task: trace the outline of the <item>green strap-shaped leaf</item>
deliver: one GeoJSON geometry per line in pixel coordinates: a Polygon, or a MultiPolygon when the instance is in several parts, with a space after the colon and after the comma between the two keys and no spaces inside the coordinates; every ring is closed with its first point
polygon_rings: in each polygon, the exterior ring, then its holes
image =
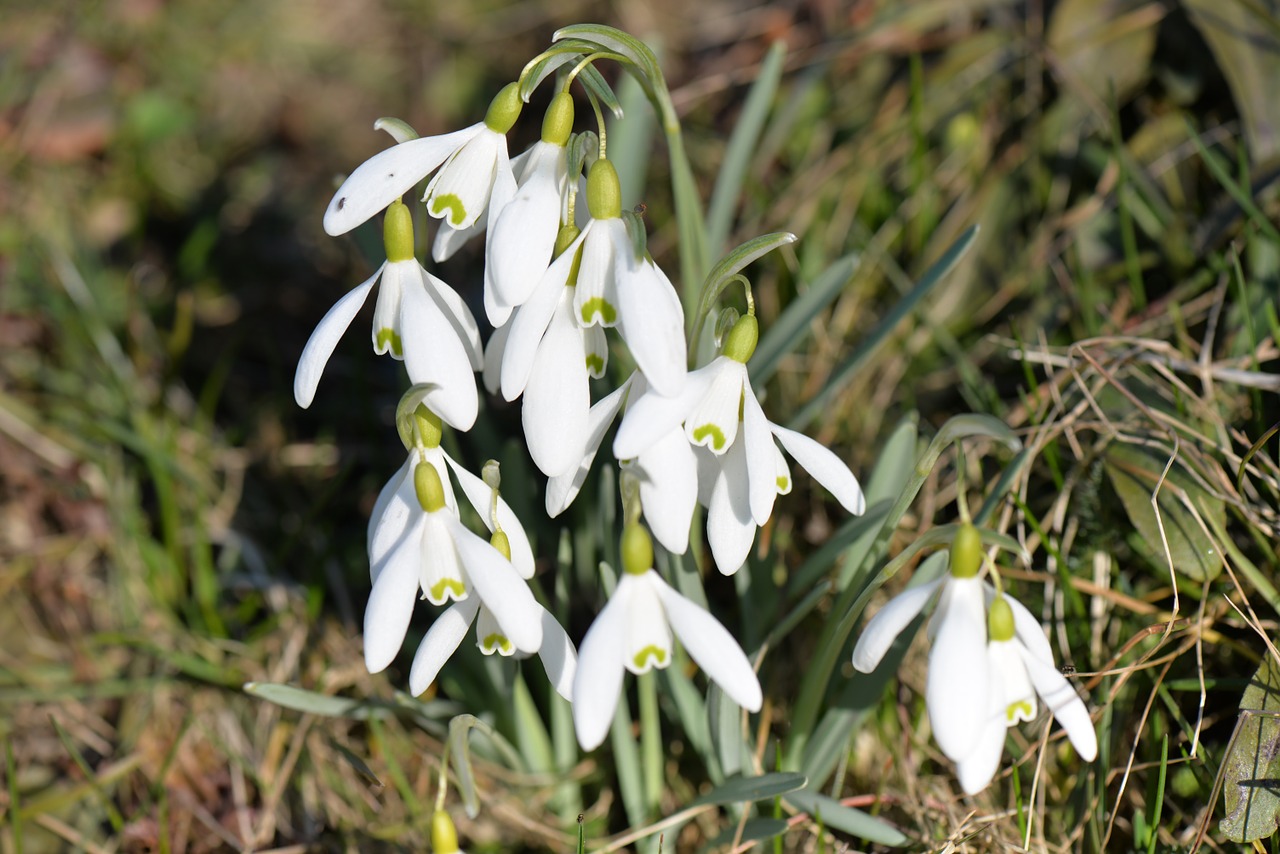
{"type": "Polygon", "coordinates": [[[319,716],[363,720],[373,717],[388,717],[393,711],[386,705],[353,698],[325,695],[288,684],[250,682],[243,686],[244,692],[283,707],[319,716]]]}
{"type": "Polygon", "coordinates": [[[727,780],[721,785],[690,803],[689,807],[708,805],[724,805],[745,802],[751,802],[779,796],[802,789],[806,784],[806,779],[803,774],[791,772],[776,772],[754,777],[737,776],[727,780]]]}
{"type": "Polygon", "coordinates": [[[907,845],[911,840],[895,827],[860,810],[848,807],[829,797],[807,790],[786,794],[783,798],[796,807],[809,813],[816,819],[820,818],[824,825],[860,838],[886,846],[897,847],[907,845]]]}
{"type": "Polygon", "coordinates": [[[1236,732],[1223,764],[1225,815],[1220,824],[1220,831],[1235,843],[1246,843],[1272,835],[1280,825],[1280,693],[1280,668],[1268,654],[1242,696],[1236,732]]]}

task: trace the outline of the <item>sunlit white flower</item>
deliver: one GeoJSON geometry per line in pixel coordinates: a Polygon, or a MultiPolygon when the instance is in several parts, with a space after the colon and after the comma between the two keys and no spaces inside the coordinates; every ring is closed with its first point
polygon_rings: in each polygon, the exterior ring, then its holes
{"type": "Polygon", "coordinates": [[[768,421],[750,386],[746,363],[754,350],[759,331],[753,315],[740,318],[726,338],[723,353],[707,365],[689,374],[682,394],[672,397],[651,391],[639,397],[627,410],[614,441],[614,455],[620,459],[637,458],[682,423],[688,441],[699,448],[699,497],[708,507],[708,541],[718,568],[725,574],[734,574],[746,560],[758,526],[769,520],[776,496],[791,491],[790,473],[774,439],[850,512],[858,515],[865,511],[865,499],[855,476],[834,453],[808,437],[768,421]]]}
{"type": "MultiPolygon", "coordinates": [[[[364,621],[366,665],[372,674],[383,670],[395,657],[407,631],[418,590],[435,605],[465,601],[473,592],[492,613],[502,633],[518,650],[536,652],[542,643],[542,611],[512,562],[486,541],[468,530],[446,505],[444,485],[435,465],[419,460],[405,479],[412,486],[416,509],[412,506],[402,528],[370,568],[375,577],[364,621]]],[[[396,525],[395,516],[389,516],[395,499],[388,499],[381,526],[396,525]]],[[[384,541],[380,530],[373,537],[380,550],[384,541]]],[[[402,500],[403,483],[395,495],[402,500]]]]}
{"type": "Polygon", "coordinates": [[[397,144],[367,160],[350,175],[334,195],[323,218],[326,232],[335,236],[347,232],[391,204],[437,168],[442,167],[429,184],[424,200],[432,217],[447,218],[452,229],[468,230],[491,205],[498,209],[514,193],[515,187],[505,136],[517,119],[523,104],[516,83],[502,89],[490,104],[485,120],[454,133],[411,140],[397,144]]]}
{"type": "Polygon", "coordinates": [[[404,360],[411,381],[433,386],[425,402],[452,426],[465,430],[473,424],[479,407],[473,372],[482,368],[482,352],[478,327],[466,304],[452,288],[426,271],[413,255],[412,222],[408,208],[397,200],[388,208],[384,225],[384,241],[388,259],[371,277],[340,299],[326,314],[311,335],[300,358],[294,382],[295,399],[302,408],[311,406],[321,375],[338,342],[366,300],[375,283],[382,279],[375,308],[372,338],[375,352],[404,360]]]}
{"type": "MultiPolygon", "coordinates": [[[[1037,694],[1063,727],[1077,752],[1086,761],[1094,761],[1097,751],[1096,735],[1086,707],[1072,687],[1054,665],[1051,657],[1047,659],[1022,641],[1016,617],[1015,600],[995,593],[988,612],[988,641],[986,655],[988,678],[985,705],[985,717],[979,730],[971,734],[972,747],[968,754],[957,761],[957,776],[966,794],[975,794],[987,786],[998,768],[1006,739],[1006,730],[1021,721],[1033,721],[1037,712],[1037,694]]],[[[1034,635],[1043,641],[1043,633],[1036,631],[1034,635]]]]}
{"type": "Polygon", "coordinates": [[[624,530],[622,545],[623,572],[613,594],[584,637],[573,687],[574,724],[583,750],[592,750],[604,740],[617,705],[625,670],[639,675],[669,665],[672,658],[672,632],[678,637],[691,657],[733,702],[750,711],[758,711],[762,702],[761,688],[750,662],[727,629],[710,614],[671,588],[652,568],[652,544],[646,531],[637,523],[629,523],[624,530]]]}

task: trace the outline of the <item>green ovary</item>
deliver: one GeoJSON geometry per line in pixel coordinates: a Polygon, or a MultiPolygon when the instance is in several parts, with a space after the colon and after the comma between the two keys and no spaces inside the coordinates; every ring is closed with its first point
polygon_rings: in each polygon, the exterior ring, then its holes
{"type": "Polygon", "coordinates": [[[712,447],[716,450],[720,450],[724,448],[725,444],[725,438],[723,433],[717,425],[708,423],[700,426],[694,430],[693,435],[695,442],[702,442],[706,437],[711,437],[712,443],[712,447]]]}
{"type": "Polygon", "coordinates": [[[433,601],[444,601],[446,598],[446,591],[450,592],[455,600],[460,600],[466,597],[466,589],[464,584],[458,579],[445,578],[441,580],[429,589],[429,598],[433,601]]]}
{"type": "Polygon", "coordinates": [[[496,633],[493,633],[482,639],[481,645],[482,651],[486,654],[492,654],[496,651],[504,655],[510,655],[513,650],[512,644],[506,637],[496,633]]]}
{"type": "Polygon", "coordinates": [[[582,323],[591,324],[595,315],[599,315],[603,323],[612,324],[616,322],[617,312],[615,307],[602,297],[593,297],[583,304],[581,309],[582,323]]]}
{"type": "Polygon", "coordinates": [[[1031,704],[1026,701],[1019,701],[1009,704],[1006,710],[1007,720],[1011,723],[1020,718],[1024,720],[1030,720],[1033,715],[1033,710],[1031,704]]]}
{"type": "Polygon", "coordinates": [[[667,664],[667,653],[663,650],[655,645],[648,645],[642,649],[633,656],[633,661],[637,669],[643,670],[646,666],[648,661],[652,659],[653,665],[659,668],[664,668],[667,664]]]}
{"type": "Polygon", "coordinates": [[[403,354],[401,338],[392,328],[383,328],[378,331],[376,336],[377,350],[385,352],[388,349],[394,356],[402,358],[403,354]]]}
{"type": "Polygon", "coordinates": [[[437,216],[441,215],[446,209],[450,211],[449,220],[452,225],[458,226],[466,219],[466,210],[460,198],[455,194],[450,193],[432,197],[432,213],[437,216]]]}

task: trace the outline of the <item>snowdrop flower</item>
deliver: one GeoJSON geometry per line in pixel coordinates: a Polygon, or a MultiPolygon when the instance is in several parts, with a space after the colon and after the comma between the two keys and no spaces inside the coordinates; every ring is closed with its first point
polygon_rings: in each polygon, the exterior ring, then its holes
{"type": "MultiPolygon", "coordinates": [[[[639,496],[642,513],[654,536],[672,554],[682,554],[687,550],[691,519],[698,500],[698,461],[680,426],[676,425],[633,459],[621,461],[622,468],[635,475],[639,483],[639,496]]],[[[588,436],[584,453],[576,468],[548,480],[545,502],[547,515],[553,519],[566,510],[576,498],[592,466],[600,444],[625,400],[632,400],[642,396],[649,387],[643,375],[636,371],[615,391],[591,407],[588,422],[588,436]]]]}
{"type": "Polygon", "coordinates": [[[438,809],[433,812],[431,823],[431,851],[435,854],[466,854],[459,847],[456,829],[448,813],[442,809],[438,809]]]}
{"type": "Polygon", "coordinates": [[[721,356],[688,375],[683,393],[673,397],[649,391],[630,406],[615,437],[614,454],[619,459],[634,459],[683,423],[687,441],[710,452],[699,456],[701,498],[708,507],[708,540],[718,568],[726,576],[735,573],[747,559],[758,526],[769,520],[776,496],[791,491],[790,473],[774,439],[850,512],[858,515],[865,511],[865,499],[855,476],[836,455],[809,437],[768,421],[750,386],[746,365],[758,341],[758,323],[752,315],[739,318],[726,337],[721,356]]]}
{"type": "Polygon", "coordinates": [[[407,631],[418,589],[434,605],[466,600],[473,591],[492,614],[504,637],[520,651],[533,652],[541,647],[543,626],[540,607],[510,561],[491,545],[467,529],[446,506],[444,485],[434,464],[418,461],[412,469],[412,486],[417,505],[400,535],[381,558],[365,614],[364,627],[366,665],[372,674],[385,669],[395,657],[407,631]]]}
{"type": "MultiPolygon", "coordinates": [[[[1037,694],[1065,730],[1077,752],[1085,761],[1092,762],[1098,753],[1096,735],[1086,707],[1073,688],[1055,667],[1051,657],[1023,643],[1014,607],[1016,601],[994,592],[987,615],[988,641],[985,653],[988,676],[987,691],[984,699],[986,715],[978,731],[971,734],[973,748],[957,762],[957,775],[964,791],[972,796],[987,786],[998,768],[1006,739],[1006,730],[1021,721],[1032,721],[1037,714],[1037,694]]],[[[1043,634],[1037,630],[1034,635],[1043,641],[1043,634]]]]}
{"type": "Polygon", "coordinates": [[[500,209],[516,190],[505,136],[518,118],[523,105],[516,82],[505,86],[491,102],[483,121],[453,133],[401,142],[364,162],[342,183],[323,216],[325,232],[336,237],[353,229],[396,200],[432,172],[441,167],[428,186],[424,199],[431,216],[445,218],[454,230],[470,229],[487,210],[500,209]]]}
{"type": "Polygon", "coordinates": [[[618,702],[624,670],[640,675],[655,667],[665,669],[671,662],[673,630],[691,657],[734,702],[750,711],[758,711],[763,701],[760,686],[750,662],[727,629],[711,615],[672,589],[653,569],[652,541],[643,527],[633,521],[624,528],[621,548],[623,573],[610,600],[589,629],[583,641],[573,685],[574,723],[582,749],[591,751],[603,742],[618,702]]]}
{"type": "Polygon", "coordinates": [[[950,573],[936,581],[905,590],[882,608],[866,626],[855,647],[851,663],[862,673],[872,673],[895,639],[941,589],[941,595],[930,622],[931,643],[926,684],[926,705],[935,739],[944,754],[957,763],[970,753],[989,713],[989,667],[986,651],[987,640],[984,585],[978,575],[982,560],[981,538],[976,528],[966,524],[959,529],[950,548],[950,573]]]}
{"type": "Polygon", "coordinates": [[[553,477],[570,471],[582,458],[588,435],[590,400],[589,377],[603,378],[608,354],[603,330],[595,326],[585,328],[575,321],[573,308],[579,271],[573,252],[567,249],[577,236],[576,226],[563,227],[556,241],[560,254],[542,276],[529,300],[516,311],[506,334],[491,343],[486,359],[501,357],[500,386],[503,397],[510,402],[523,394],[522,418],[527,445],[534,462],[543,473],[553,477]]]}
{"type": "Polygon", "coordinates": [[[404,360],[411,381],[435,386],[426,398],[428,405],[456,429],[469,429],[477,415],[478,399],[473,372],[482,368],[482,354],[478,325],[461,298],[453,289],[426,271],[414,257],[412,217],[407,207],[397,200],[388,207],[384,223],[384,243],[388,260],[370,277],[339,300],[320,321],[304,348],[295,374],[294,395],[302,408],[309,408],[324,369],[339,340],[380,278],[381,282],[374,313],[373,344],[376,354],[391,353],[394,358],[404,360]]]}
{"type": "Polygon", "coordinates": [[[559,92],[553,99],[544,119],[541,138],[529,151],[520,176],[516,193],[495,219],[486,248],[486,273],[495,306],[509,310],[527,301],[553,257],[566,194],[568,163],[566,146],[573,126],[573,98],[566,92],[559,92]]]}

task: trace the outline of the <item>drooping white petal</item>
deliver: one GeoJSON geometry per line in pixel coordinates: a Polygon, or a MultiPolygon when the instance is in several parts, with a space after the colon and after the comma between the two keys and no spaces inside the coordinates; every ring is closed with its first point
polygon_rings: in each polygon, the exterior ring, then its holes
{"type": "Polygon", "coordinates": [[[480,604],[477,598],[473,597],[451,606],[438,616],[420,643],[411,666],[409,681],[411,694],[416,696],[426,691],[436,679],[442,667],[456,651],[476,617],[480,604]]]}
{"type": "Polygon", "coordinates": [[[461,296],[449,285],[423,269],[422,275],[427,291],[453,329],[458,340],[462,342],[467,352],[473,372],[483,368],[483,347],[477,322],[461,296]]]}
{"type": "Polygon", "coordinates": [[[586,366],[588,373],[593,379],[604,379],[608,362],[608,346],[606,336],[603,329],[598,326],[592,326],[585,329],[578,328],[582,338],[586,366]]]}
{"type": "Polygon", "coordinates": [[[637,389],[631,396],[628,407],[615,438],[613,449],[615,457],[620,460],[633,459],[668,432],[680,425],[705,394],[713,378],[720,371],[717,363],[713,362],[688,374],[679,397],[665,397],[653,391],[637,389]]]}
{"type": "Polygon", "coordinates": [[[865,497],[857,480],[848,467],[838,456],[819,443],[805,435],[777,425],[771,425],[771,429],[788,453],[820,484],[830,492],[844,508],[856,516],[865,513],[865,497]]]}
{"type": "Polygon", "coordinates": [[[470,596],[462,561],[458,553],[449,521],[455,518],[447,510],[433,513],[425,513],[419,557],[420,583],[424,597],[434,605],[443,605],[450,601],[463,601],[470,596]]]}
{"type": "Polygon", "coordinates": [[[329,204],[324,217],[324,229],[329,235],[338,236],[362,223],[403,195],[469,140],[477,135],[485,126],[482,121],[462,130],[443,135],[416,139],[393,146],[364,162],[343,183],[329,204]]]}
{"type": "Polygon", "coordinates": [[[744,389],[749,390],[748,378],[745,365],[727,357],[719,357],[711,363],[719,369],[712,375],[710,384],[701,399],[689,413],[685,421],[685,432],[693,444],[706,447],[716,454],[723,454],[735,444],[740,419],[739,414],[743,401],[744,389]]]}
{"type": "Polygon", "coordinates": [[[400,648],[410,622],[419,580],[418,568],[425,518],[420,518],[388,555],[376,582],[373,586],[364,616],[364,638],[366,666],[370,673],[376,673],[386,668],[394,659],[400,648]]]}
{"type": "Polygon", "coordinates": [[[498,654],[504,657],[509,657],[516,653],[515,646],[506,635],[493,614],[488,608],[482,605],[479,612],[476,623],[477,645],[482,653],[486,655],[498,654]]]}
{"type": "Polygon", "coordinates": [[[580,646],[572,694],[574,724],[580,745],[587,752],[603,743],[616,709],[625,669],[624,663],[630,593],[632,586],[624,574],[606,605],[589,628],[580,646]]]}
{"type": "Polygon", "coordinates": [[[509,323],[494,329],[484,351],[484,363],[482,376],[485,389],[492,395],[496,395],[500,392],[501,370],[507,339],[513,324],[509,323]]]}
{"type": "Polygon", "coordinates": [[[562,475],[549,478],[545,499],[545,508],[549,517],[554,518],[570,506],[576,497],[589,472],[601,442],[613,421],[628,391],[632,386],[632,378],[628,378],[619,388],[593,405],[589,411],[587,436],[584,447],[584,455],[577,468],[562,475]]]}
{"type": "Polygon", "coordinates": [[[627,625],[625,668],[638,675],[646,673],[653,668],[663,669],[671,663],[672,637],[663,606],[653,581],[657,576],[652,569],[640,576],[625,574],[619,585],[625,582],[632,587],[626,617],[627,625]]]}
{"type": "Polygon", "coordinates": [[[926,687],[926,704],[935,739],[943,753],[955,762],[963,758],[972,750],[984,719],[988,702],[985,611],[980,580],[976,578],[960,579],[951,576],[944,586],[941,600],[933,618],[939,625],[930,653],[926,687]]]}
{"type": "Polygon", "coordinates": [[[560,220],[561,207],[566,175],[565,148],[540,141],[533,147],[521,185],[496,221],[489,237],[486,252],[486,265],[492,268],[490,278],[497,299],[506,305],[519,306],[527,300],[538,280],[538,274],[550,264],[560,220]]]}
{"type": "MultiPolygon", "coordinates": [[[[511,552],[511,564],[522,578],[532,578],[535,570],[535,561],[527,535],[520,520],[505,500],[499,495],[497,507],[497,520],[507,537],[511,552]]],[[[443,455],[452,470],[469,502],[480,516],[488,528],[493,531],[490,515],[491,489],[483,480],[460,465],[450,457],[443,455]]]]}
{"type": "Polygon", "coordinates": [[[443,165],[430,184],[424,197],[428,212],[433,217],[446,219],[451,227],[460,230],[469,228],[487,208],[497,173],[499,160],[508,160],[505,135],[496,133],[486,126],[457,150],[443,165]]]}
{"type": "Polygon", "coordinates": [[[687,550],[691,521],[697,501],[697,459],[682,430],[677,428],[671,430],[637,457],[632,468],[639,476],[639,488],[642,511],[652,533],[669,553],[682,554],[687,550]]]}
{"type": "Polygon", "coordinates": [[[535,465],[545,474],[551,477],[567,474],[578,466],[584,454],[589,424],[590,397],[589,380],[583,350],[583,338],[572,316],[572,288],[563,288],[559,303],[536,353],[524,393],[522,420],[527,446],[535,465]]]}
{"type": "Polygon", "coordinates": [[[575,320],[584,327],[596,324],[611,327],[617,325],[619,309],[616,285],[616,265],[626,262],[616,256],[615,247],[621,240],[628,241],[622,219],[592,220],[582,232],[582,255],[574,301],[575,320]]]}
{"type": "Polygon", "coordinates": [[[464,229],[456,229],[451,226],[446,218],[441,221],[435,238],[432,244],[431,256],[435,262],[440,263],[448,260],[464,245],[485,232],[488,224],[489,212],[487,206],[485,210],[472,225],[464,229]]]}
{"type": "Polygon", "coordinates": [[[855,646],[852,659],[853,666],[860,672],[872,673],[897,637],[922,610],[949,576],[904,590],[885,604],[865,626],[855,646]]]}
{"type": "Polygon", "coordinates": [[[742,438],[746,462],[750,507],[756,525],[764,525],[770,517],[779,488],[777,478],[776,446],[769,428],[769,424],[759,403],[749,388],[743,396],[742,438]]]}
{"type": "Polygon", "coordinates": [[[968,755],[957,761],[957,776],[966,794],[973,795],[985,789],[999,768],[1008,729],[1004,719],[1004,706],[1002,698],[1006,692],[1002,683],[1002,674],[995,662],[989,661],[988,666],[989,677],[987,693],[985,697],[986,711],[980,731],[974,737],[973,746],[968,755]]]}
{"type": "Polygon", "coordinates": [[[453,513],[457,512],[456,500],[445,466],[443,453],[438,447],[412,451],[405,464],[392,480],[397,484],[395,492],[390,494],[380,513],[375,506],[375,517],[371,517],[368,545],[370,564],[371,582],[375,582],[382,568],[382,561],[402,538],[414,520],[424,512],[417,500],[412,473],[414,466],[421,460],[435,467],[443,485],[446,508],[453,513]]]}
{"type": "Polygon", "coordinates": [[[703,447],[694,447],[695,457],[697,461],[698,495],[698,503],[705,508],[709,508],[715,485],[721,478],[721,464],[720,457],[703,447]]]}
{"type": "Polygon", "coordinates": [[[478,396],[470,360],[465,346],[434,301],[427,295],[425,283],[406,283],[403,298],[402,334],[404,339],[406,369],[412,383],[432,383],[435,388],[426,393],[423,403],[456,430],[467,431],[474,423],[478,409],[478,396]]]}
{"type": "Polygon", "coordinates": [[[572,643],[564,629],[552,614],[544,609],[542,615],[543,641],[538,653],[549,681],[554,689],[566,700],[572,701],[572,689],[577,666],[577,656],[572,643]]]}
{"type": "Polygon", "coordinates": [[[708,542],[718,569],[723,575],[733,575],[745,563],[753,543],[757,527],[752,516],[748,494],[745,452],[741,443],[734,443],[726,454],[719,458],[720,472],[713,485],[708,508],[707,521],[708,542]]]}
{"type": "Polygon", "coordinates": [[[338,342],[366,300],[373,285],[385,268],[385,262],[369,278],[346,294],[329,309],[310,336],[299,359],[295,375],[294,388],[295,400],[300,407],[306,409],[311,405],[322,373],[338,342]]]}
{"type": "Polygon", "coordinates": [[[565,288],[565,284],[571,271],[574,253],[582,238],[581,234],[546,270],[529,300],[522,305],[511,322],[511,329],[505,348],[501,371],[501,385],[503,396],[508,401],[515,400],[522,392],[527,382],[535,354],[565,288]]]}
{"type": "MultiPolygon", "coordinates": [[[[617,277],[616,288],[620,318],[618,328],[638,366],[656,392],[669,397],[678,395],[682,392],[688,364],[684,328],[684,316],[680,299],[671,283],[659,268],[647,260],[639,261],[619,259],[615,266],[617,277]]],[[[623,248],[630,260],[631,249],[629,245],[623,248]]]]}
{"type": "Polygon", "coordinates": [[[488,542],[468,530],[454,517],[445,517],[472,589],[493,614],[506,637],[522,652],[536,652],[542,641],[541,606],[537,603],[527,585],[519,576],[510,562],[488,542]]]}
{"type": "MultiPolygon", "coordinates": [[[[393,512],[392,518],[383,519],[413,468],[417,458],[411,453],[406,461],[381,488],[367,524],[367,552],[371,566],[371,573],[374,573],[373,566],[385,553],[391,542],[399,536],[398,532],[385,544],[381,544],[375,551],[375,536],[380,526],[385,523],[393,525],[398,529],[403,528],[409,518],[407,501],[401,499],[400,503],[402,507],[393,512]]],[[[376,581],[376,574],[371,574],[371,581],[376,581]]]]}
{"type": "MultiPolygon", "coordinates": [[[[1047,664],[1052,666],[1054,661],[1052,649],[1041,623],[1022,603],[1005,593],[1004,598],[1011,608],[1014,616],[1016,637],[1031,652],[1047,664]]],[[[984,586],[985,601],[989,606],[995,595],[994,587],[988,584],[984,586]]]]}
{"type": "Polygon", "coordinates": [[[375,304],[371,332],[371,340],[375,355],[389,354],[397,360],[403,360],[402,331],[402,297],[407,278],[411,286],[421,279],[416,260],[384,263],[382,278],[375,304]]]}
{"type": "Polygon", "coordinates": [[[1066,732],[1077,753],[1087,762],[1092,762],[1097,756],[1097,737],[1087,709],[1073,687],[1052,664],[1046,663],[1025,647],[1015,641],[1032,682],[1043,702],[1066,732]]]}
{"type": "Polygon", "coordinates": [[[781,451],[776,445],[774,445],[775,461],[775,484],[777,488],[777,494],[781,495],[785,495],[790,493],[792,489],[792,480],[788,463],[781,451]]]}
{"type": "Polygon", "coordinates": [[[666,615],[672,629],[691,657],[724,692],[731,700],[751,712],[759,711],[762,704],[762,694],[758,679],[749,660],[729,631],[709,613],[678,593],[653,571],[649,575],[665,609],[666,615]]]}
{"type": "Polygon", "coordinates": [[[1002,687],[1002,719],[1008,728],[1018,723],[1033,720],[1036,715],[1036,696],[1019,651],[1022,645],[1015,641],[993,641],[988,643],[988,660],[990,668],[1000,671],[1000,680],[1002,687]]]}

